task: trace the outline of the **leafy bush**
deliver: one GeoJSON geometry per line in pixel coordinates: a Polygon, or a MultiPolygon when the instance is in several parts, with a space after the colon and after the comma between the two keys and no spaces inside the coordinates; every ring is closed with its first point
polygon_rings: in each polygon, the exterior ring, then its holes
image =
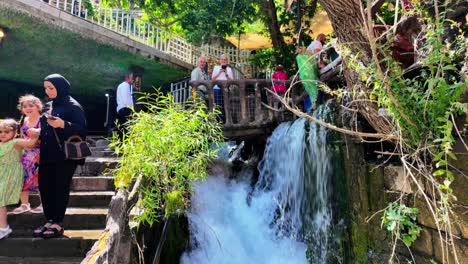
{"type": "Polygon", "coordinates": [[[418,237],[420,235],[421,229],[416,223],[416,219],[418,212],[418,208],[409,208],[404,205],[393,202],[389,206],[385,211],[382,217],[382,226],[386,228],[395,237],[402,240],[409,248],[412,244],[418,237]]]}
{"type": "Polygon", "coordinates": [[[206,170],[208,162],[216,156],[216,151],[211,148],[209,144],[221,141],[223,137],[221,125],[217,122],[214,113],[208,113],[204,105],[198,104],[189,109],[183,109],[181,105],[174,102],[173,98],[158,94],[151,97],[147,95],[143,96],[145,111],[134,113],[129,124],[129,132],[121,142],[115,136],[112,143],[115,148],[116,153],[121,155],[121,160],[114,172],[115,178],[115,184],[117,188],[128,188],[135,179],[142,175],[143,181],[140,187],[141,197],[138,206],[142,209],[142,213],[138,216],[138,222],[146,222],[151,224],[161,217],[163,210],[166,218],[178,209],[188,206],[192,182],[206,178],[206,170]]]}

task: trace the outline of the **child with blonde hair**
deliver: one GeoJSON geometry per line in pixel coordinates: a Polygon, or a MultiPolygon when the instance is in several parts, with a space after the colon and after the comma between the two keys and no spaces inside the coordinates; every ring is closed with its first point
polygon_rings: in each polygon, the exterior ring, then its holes
{"type": "MultiPolygon", "coordinates": [[[[35,145],[24,150],[21,160],[24,171],[24,182],[21,194],[20,195],[21,205],[12,211],[13,214],[21,214],[30,211],[33,213],[43,213],[42,204],[37,207],[31,210],[29,202],[29,192],[39,192],[38,179],[38,173],[40,154],[40,144],[36,143],[35,145]]],[[[24,116],[20,125],[20,132],[21,138],[26,139],[28,138],[27,131],[31,128],[40,128],[40,116],[43,106],[43,105],[39,98],[32,95],[26,95],[19,98],[18,108],[24,116]]]]}
{"type": "Polygon", "coordinates": [[[7,237],[12,231],[7,222],[7,205],[15,204],[18,202],[22,186],[23,186],[23,177],[24,173],[22,164],[21,163],[21,155],[24,148],[30,147],[35,145],[39,137],[40,129],[29,129],[28,131],[29,139],[15,139],[19,123],[12,119],[6,119],[1,121],[0,122],[0,239],[7,237]]]}

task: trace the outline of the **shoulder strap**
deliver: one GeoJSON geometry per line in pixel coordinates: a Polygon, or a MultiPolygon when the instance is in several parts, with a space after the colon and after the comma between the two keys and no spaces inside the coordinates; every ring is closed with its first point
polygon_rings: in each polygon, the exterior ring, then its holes
{"type": "Polygon", "coordinates": [[[63,150],[62,144],[61,144],[55,128],[53,128],[54,134],[57,142],[60,148],[60,150],[64,151],[63,150]]]}

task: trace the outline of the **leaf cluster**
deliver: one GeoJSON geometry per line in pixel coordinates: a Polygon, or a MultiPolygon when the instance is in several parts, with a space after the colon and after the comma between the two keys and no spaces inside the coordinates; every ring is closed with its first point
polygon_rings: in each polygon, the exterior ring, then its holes
{"type": "Polygon", "coordinates": [[[237,0],[233,1],[217,0],[117,0],[106,0],[107,3],[114,6],[123,3],[123,6],[130,7],[144,11],[149,22],[151,22],[172,32],[183,35],[191,42],[197,44],[202,44],[213,36],[225,37],[241,30],[244,23],[250,23],[256,20],[257,9],[255,1],[249,0],[237,0]]]}
{"type": "MultiPolygon", "coordinates": [[[[419,18],[424,21],[423,32],[419,34],[424,39],[419,39],[419,47],[415,47],[419,57],[418,66],[412,73],[402,69],[400,63],[392,58],[390,47],[392,43],[385,43],[380,46],[378,52],[381,57],[379,61],[365,66],[358,62],[358,56],[351,60],[350,66],[356,69],[369,89],[370,100],[379,102],[377,106],[388,109],[395,125],[395,130],[400,136],[398,148],[401,153],[401,159],[408,174],[414,175],[412,170],[416,170],[429,183],[433,183],[433,194],[422,194],[426,196],[432,196],[436,209],[435,220],[446,224],[450,223],[451,203],[456,199],[450,186],[454,179],[454,175],[449,166],[450,159],[457,159],[451,148],[455,142],[453,116],[462,112],[467,113],[468,105],[459,101],[463,93],[467,91],[468,85],[468,80],[463,78],[460,74],[463,62],[463,56],[468,48],[462,32],[450,43],[441,37],[446,33],[447,26],[458,27],[451,21],[443,21],[442,16],[433,18],[429,17],[422,11],[419,18]]],[[[419,236],[419,228],[413,224],[417,210],[400,205],[392,203],[385,212],[381,222],[392,234],[409,246],[419,236]]]]}
{"type": "Polygon", "coordinates": [[[173,98],[159,94],[155,95],[144,95],[141,100],[147,110],[133,113],[131,120],[128,124],[129,132],[122,141],[114,137],[113,142],[116,153],[122,155],[118,166],[114,171],[116,188],[128,188],[135,179],[142,174],[144,180],[140,190],[141,196],[138,206],[142,209],[142,213],[138,216],[138,222],[146,222],[150,224],[158,220],[163,211],[166,218],[178,209],[183,209],[188,206],[192,181],[205,179],[207,164],[216,156],[216,151],[211,148],[209,144],[221,141],[223,137],[221,125],[217,122],[213,113],[206,111],[206,107],[201,104],[194,105],[192,109],[183,109],[181,105],[174,102],[173,98]]]}
{"type": "Polygon", "coordinates": [[[409,248],[412,244],[418,237],[420,235],[421,229],[416,223],[416,219],[418,212],[418,208],[411,208],[404,205],[393,202],[389,206],[385,211],[382,217],[381,225],[387,229],[396,239],[401,239],[409,248]]]}
{"type": "MultiPolygon", "coordinates": [[[[382,68],[386,69],[384,80],[378,73],[375,62],[368,66],[354,64],[361,75],[363,80],[371,90],[370,99],[378,101],[379,107],[388,108],[395,119],[402,129],[404,142],[408,149],[416,149],[422,142],[435,143],[440,143],[444,137],[451,138],[450,142],[454,141],[451,135],[453,126],[446,124],[451,123],[450,116],[458,109],[454,106],[468,86],[468,80],[461,79],[458,73],[462,65],[463,60],[460,56],[461,51],[466,50],[466,44],[461,34],[453,43],[444,42],[440,37],[444,29],[433,21],[429,21],[426,26],[424,44],[419,50],[423,58],[420,61],[420,73],[415,78],[407,78],[404,71],[398,62],[394,61],[390,54],[389,43],[382,46],[380,50],[385,55],[379,62],[382,68]],[[396,99],[398,105],[391,101],[389,89],[396,99]],[[410,117],[410,123],[404,116],[410,117]]],[[[444,150],[448,146],[441,145],[444,150]]]]}

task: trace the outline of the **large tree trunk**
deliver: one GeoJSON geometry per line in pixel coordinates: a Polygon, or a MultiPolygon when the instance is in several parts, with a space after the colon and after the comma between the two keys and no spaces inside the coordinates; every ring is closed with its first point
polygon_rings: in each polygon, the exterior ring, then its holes
{"type": "MultiPolygon", "coordinates": [[[[358,59],[365,65],[369,65],[372,58],[372,54],[364,23],[364,19],[362,14],[359,0],[319,0],[322,6],[327,13],[332,25],[338,39],[338,43],[348,48],[352,55],[358,55],[358,59]]],[[[356,104],[361,114],[377,132],[387,134],[392,131],[392,123],[384,117],[379,115],[376,105],[363,101],[362,103],[356,104]]],[[[366,89],[362,82],[359,74],[347,66],[347,58],[344,56],[342,64],[345,70],[345,77],[348,90],[353,90],[357,88],[358,91],[365,91],[366,89]]]]}
{"type": "Polygon", "coordinates": [[[282,33],[281,33],[279,24],[278,22],[276,6],[274,0],[267,0],[264,4],[265,8],[265,12],[267,19],[267,23],[271,38],[273,47],[279,49],[283,49],[285,46],[285,44],[282,33]]]}
{"type": "Polygon", "coordinates": [[[370,63],[371,53],[369,42],[364,29],[364,23],[360,8],[359,1],[355,0],[319,0],[322,6],[327,13],[340,44],[349,48],[352,54],[359,54],[360,60],[366,64],[370,63]]]}

